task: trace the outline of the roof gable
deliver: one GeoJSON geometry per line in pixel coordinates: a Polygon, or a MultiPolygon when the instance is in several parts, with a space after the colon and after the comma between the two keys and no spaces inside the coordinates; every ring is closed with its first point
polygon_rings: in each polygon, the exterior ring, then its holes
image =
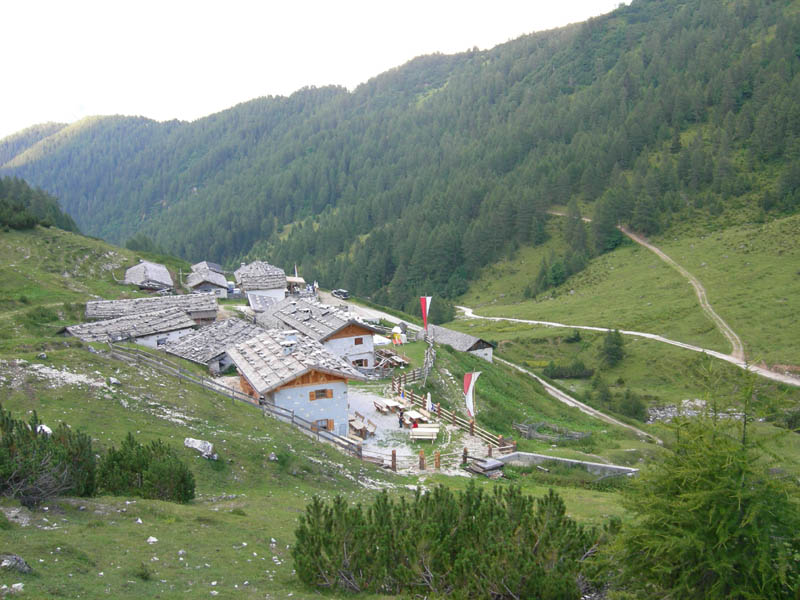
{"type": "Polygon", "coordinates": [[[87,302],[85,314],[87,319],[108,319],[133,314],[151,312],[168,308],[176,307],[190,314],[202,312],[217,312],[217,300],[212,291],[208,293],[178,295],[116,300],[103,300],[87,302]]]}
{"type": "Polygon", "coordinates": [[[264,394],[284,385],[313,370],[347,379],[363,379],[360,373],[345,361],[327,350],[319,343],[294,331],[270,329],[228,349],[228,354],[244,377],[259,394],[264,394]]]}
{"type": "Polygon", "coordinates": [[[263,317],[259,317],[259,322],[273,326],[282,325],[296,330],[309,337],[318,341],[324,341],[351,326],[361,328],[366,333],[377,333],[377,329],[345,312],[319,302],[293,298],[287,298],[267,308],[263,317]]]}
{"type": "Polygon", "coordinates": [[[160,264],[147,261],[141,261],[140,263],[126,270],[124,282],[127,284],[132,284],[144,287],[165,288],[173,287],[173,281],[166,267],[160,264]]]}
{"type": "Polygon", "coordinates": [[[284,270],[263,261],[254,261],[237,269],[234,274],[236,281],[245,291],[277,289],[286,289],[286,276],[284,270]]]}

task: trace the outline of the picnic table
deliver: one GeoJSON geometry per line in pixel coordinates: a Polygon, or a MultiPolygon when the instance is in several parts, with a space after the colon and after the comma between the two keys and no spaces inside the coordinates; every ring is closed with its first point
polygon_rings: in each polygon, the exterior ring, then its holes
{"type": "Polygon", "coordinates": [[[395,400],[389,399],[385,399],[381,402],[392,412],[396,412],[398,408],[402,407],[405,405],[395,400]]]}
{"type": "Polygon", "coordinates": [[[436,439],[440,430],[439,424],[422,424],[415,428],[410,429],[410,436],[412,440],[429,440],[433,443],[436,439]]]}
{"type": "Polygon", "coordinates": [[[426,423],[428,419],[423,414],[416,410],[412,409],[405,412],[404,415],[413,422],[421,421],[426,423]]]}
{"type": "Polygon", "coordinates": [[[349,421],[349,427],[358,435],[363,439],[367,437],[367,425],[361,419],[351,417],[349,421]]]}

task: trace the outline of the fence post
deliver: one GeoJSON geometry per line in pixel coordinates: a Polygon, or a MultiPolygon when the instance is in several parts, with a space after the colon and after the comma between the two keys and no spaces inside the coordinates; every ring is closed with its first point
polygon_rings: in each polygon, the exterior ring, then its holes
{"type": "Polygon", "coordinates": [[[512,441],[513,452],[516,452],[517,450],[517,441],[515,440],[512,441]]]}
{"type": "Polygon", "coordinates": [[[475,424],[474,419],[470,419],[469,427],[469,431],[471,436],[474,436],[474,430],[475,424]]]}
{"type": "Polygon", "coordinates": [[[452,424],[455,426],[457,424],[456,421],[456,416],[455,409],[453,409],[451,413],[452,420],[452,424]]]}
{"type": "Polygon", "coordinates": [[[505,446],[504,442],[502,434],[501,434],[499,435],[498,436],[498,447],[501,448],[505,446]]]}
{"type": "Polygon", "coordinates": [[[493,456],[492,452],[492,446],[490,442],[488,445],[488,454],[487,456],[491,458],[493,456]]]}
{"type": "Polygon", "coordinates": [[[466,465],[467,464],[468,456],[468,451],[466,447],[464,447],[462,455],[462,465],[466,465]]]}
{"type": "Polygon", "coordinates": [[[393,449],[391,455],[391,468],[393,472],[397,472],[397,462],[396,451],[397,450],[393,449]]]}
{"type": "Polygon", "coordinates": [[[291,415],[291,424],[293,425],[295,424],[294,419],[294,411],[292,408],[291,415]]]}
{"type": "Polygon", "coordinates": [[[425,457],[424,450],[420,450],[419,453],[419,469],[421,470],[425,470],[425,457]]]}
{"type": "Polygon", "coordinates": [[[435,464],[435,469],[438,470],[440,469],[440,452],[436,451],[434,456],[435,464]]]}
{"type": "Polygon", "coordinates": [[[441,419],[441,404],[437,402],[436,407],[437,416],[441,419]]]}

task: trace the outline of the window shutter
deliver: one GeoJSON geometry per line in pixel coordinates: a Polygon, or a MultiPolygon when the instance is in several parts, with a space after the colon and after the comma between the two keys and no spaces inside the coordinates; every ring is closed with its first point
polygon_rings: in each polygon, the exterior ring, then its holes
{"type": "Polygon", "coordinates": [[[325,390],[326,396],[326,398],[333,398],[333,390],[331,389],[327,389],[325,390]]]}
{"type": "Polygon", "coordinates": [[[314,401],[315,399],[315,393],[316,392],[312,391],[310,392],[309,393],[309,401],[314,401]]]}
{"type": "Polygon", "coordinates": [[[328,419],[327,422],[327,428],[329,431],[333,431],[334,429],[334,422],[332,419],[328,419]]]}

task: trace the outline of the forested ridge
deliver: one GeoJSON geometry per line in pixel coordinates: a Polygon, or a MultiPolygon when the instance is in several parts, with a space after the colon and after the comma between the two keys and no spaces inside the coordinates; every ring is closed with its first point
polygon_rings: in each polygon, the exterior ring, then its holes
{"type": "Polygon", "coordinates": [[[723,3],[695,0],[637,0],[607,15],[561,29],[525,36],[490,50],[421,57],[370,80],[352,92],[336,87],[302,89],[291,96],[259,98],[197,121],[158,123],[144,118],[98,117],[60,128],[47,135],[2,142],[3,173],[20,176],[58,196],[85,232],[119,242],[143,232],[164,250],[194,260],[207,259],[233,264],[243,257],[263,258],[289,269],[296,262],[306,278],[349,289],[396,306],[407,306],[418,292],[457,296],[477,270],[523,245],[543,242],[548,208],[563,204],[594,218],[590,230],[567,224],[569,248],[532,281],[532,294],[580,269],[591,256],[612,249],[618,241],[617,222],[652,235],[676,222],[733,213],[744,219],[765,219],[797,210],[800,198],[800,5],[797,1],[735,0],[723,3]]]}
{"type": "Polygon", "coordinates": [[[0,227],[8,229],[31,229],[37,225],[50,226],[54,225],[67,231],[78,232],[78,228],[71,217],[62,211],[57,200],[42,190],[32,188],[24,181],[18,178],[4,177],[0,179],[0,227]]]}

